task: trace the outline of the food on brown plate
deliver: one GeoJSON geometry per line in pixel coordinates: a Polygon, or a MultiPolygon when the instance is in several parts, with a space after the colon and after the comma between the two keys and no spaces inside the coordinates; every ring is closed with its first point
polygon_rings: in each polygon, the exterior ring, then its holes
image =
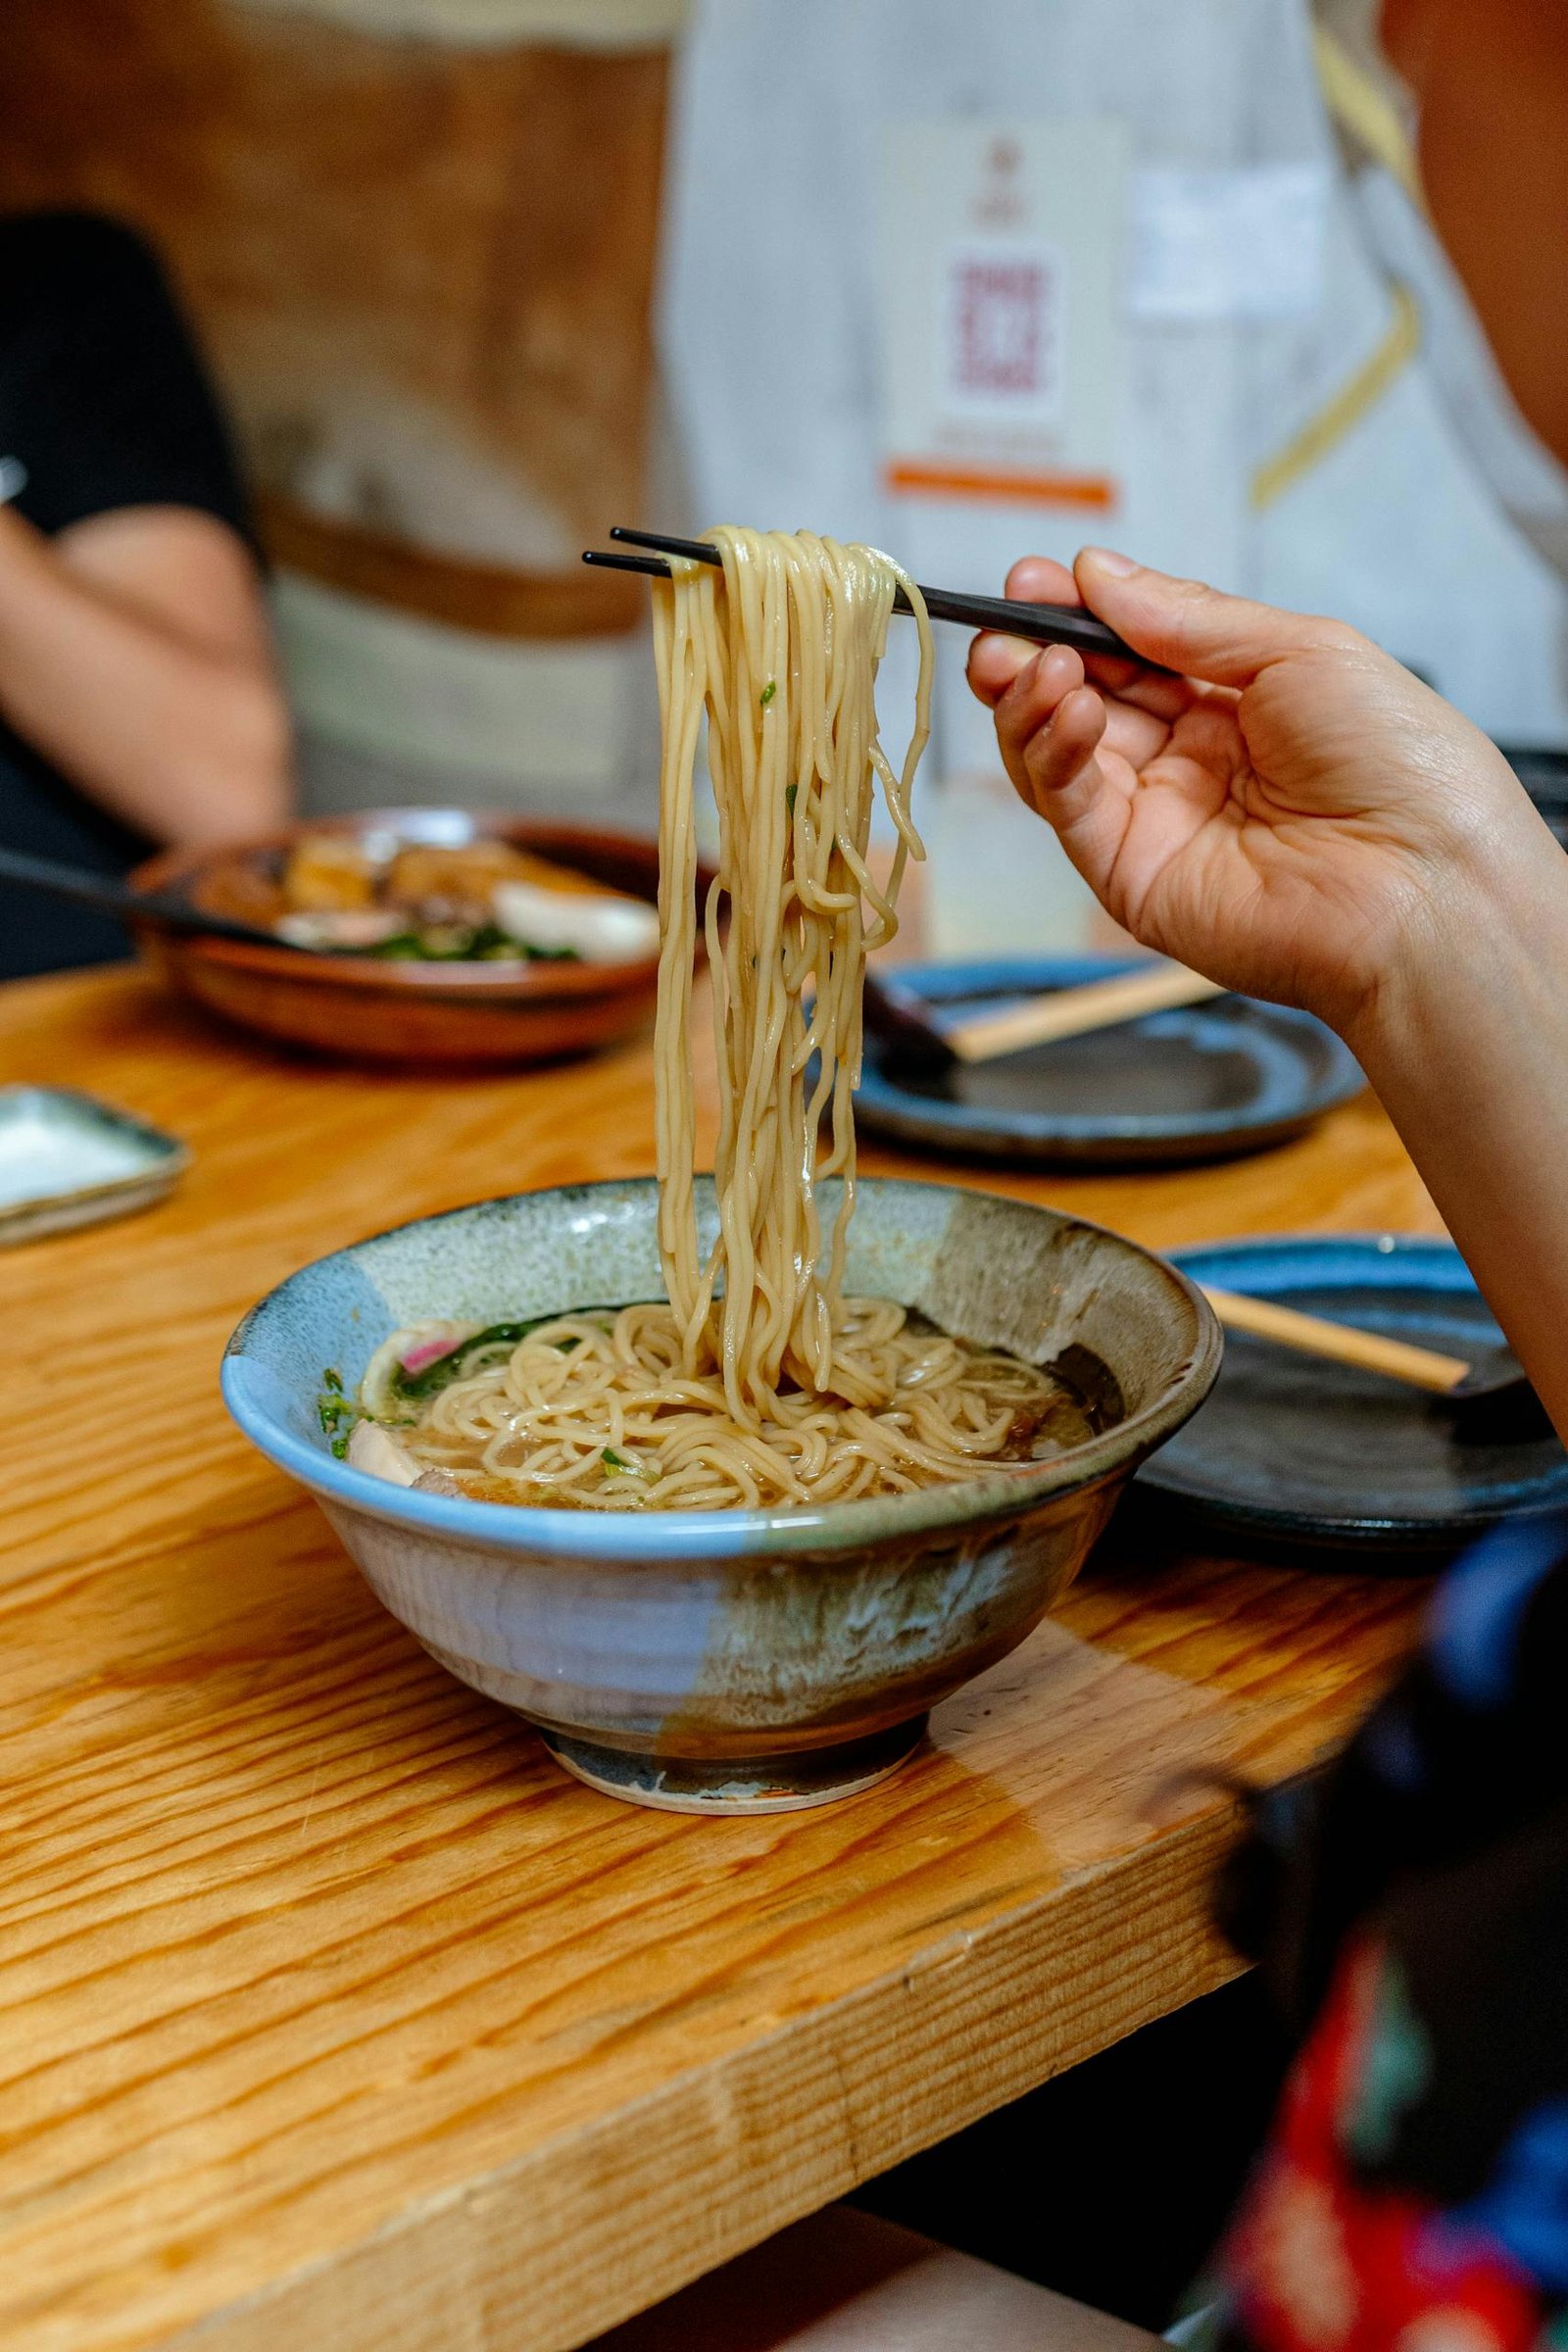
{"type": "Polygon", "coordinates": [[[289,911],[339,911],[369,907],[375,901],[378,868],[357,837],[324,833],[305,835],[292,850],[283,877],[284,893],[289,911]]]}
{"type": "Polygon", "coordinates": [[[634,960],[654,953],[658,939],[658,916],[648,903],[503,841],[482,839],[455,847],[327,832],[304,835],[288,857],[281,883],[285,910],[274,927],[289,944],[322,952],[419,961],[574,960],[609,963],[634,960]]]}

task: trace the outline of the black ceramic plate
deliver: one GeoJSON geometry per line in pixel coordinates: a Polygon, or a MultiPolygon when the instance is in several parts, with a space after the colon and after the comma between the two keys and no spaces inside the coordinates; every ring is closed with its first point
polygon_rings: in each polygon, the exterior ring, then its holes
{"type": "MultiPolygon", "coordinates": [[[[1554,1437],[1538,1431],[1489,1436],[1466,1434],[1443,1401],[1394,1380],[1290,1351],[1247,1335],[1228,1333],[1221,1378],[1203,1406],[1138,1476],[1147,1505],[1157,1497],[1215,1523],[1278,1541],[1428,1554],[1447,1549],[1503,1518],[1537,1515],[1568,1506],[1568,1455],[1554,1437]]],[[[1174,1262],[1199,1282],[1282,1300],[1296,1307],[1458,1355],[1502,1338],[1457,1250],[1445,1241],[1384,1237],[1276,1238],[1210,1246],[1173,1253],[1174,1262]]]]}
{"type": "MultiPolygon", "coordinates": [[[[888,1077],[877,1041],[868,1036],[857,1115],[865,1128],[919,1146],[1037,1163],[1148,1164],[1233,1156],[1283,1141],[1359,1091],[1365,1082],[1348,1049],[1311,1015],[1236,996],[1225,996],[963,1069],[930,1082],[888,1077]]],[[[964,1017],[1139,967],[1125,959],[1054,957],[978,963],[898,966],[896,978],[938,1009],[961,1006],[964,1017]]]]}

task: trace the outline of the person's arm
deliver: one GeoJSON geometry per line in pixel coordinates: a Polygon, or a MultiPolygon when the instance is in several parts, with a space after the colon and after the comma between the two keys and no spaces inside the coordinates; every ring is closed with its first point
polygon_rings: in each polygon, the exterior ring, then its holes
{"type": "Polygon", "coordinates": [[[1568,857],[1547,833],[1544,850],[1529,866],[1478,871],[1448,901],[1431,937],[1391,970],[1366,1017],[1348,1026],[1346,1036],[1398,1130],[1454,1239],[1565,1441],[1568,1429],[1568,857]]]}
{"type": "Polygon", "coordinates": [[[267,831],[289,817],[293,795],[289,727],[272,662],[256,565],[235,530],[192,507],[122,508],[73,523],[50,539],[10,508],[0,508],[0,713],[79,789],[128,825],[163,843],[196,845],[267,831]]]}
{"type": "Polygon", "coordinates": [[[1309,1007],[1346,1037],[1391,1114],[1450,1230],[1559,1430],[1568,1439],[1568,860],[1494,745],[1390,658],[1342,623],[1292,615],[1088,552],[1072,573],[1034,558],[1013,568],[1009,595],[1087,603],[1142,654],[1185,674],[1170,680],[1101,662],[1092,687],[1077,654],[983,636],[970,654],[971,685],[995,709],[1002,755],[1019,794],[1054,825],[1073,861],[1110,912],[1142,942],[1242,991],[1309,1007]]]}

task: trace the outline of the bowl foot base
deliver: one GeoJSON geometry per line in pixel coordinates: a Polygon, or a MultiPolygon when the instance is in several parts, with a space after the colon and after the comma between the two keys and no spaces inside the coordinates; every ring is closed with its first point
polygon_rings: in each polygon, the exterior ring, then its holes
{"type": "Polygon", "coordinates": [[[904,1763],[923,1738],[927,1721],[924,1715],[881,1733],[838,1745],[779,1756],[710,1762],[629,1752],[545,1729],[540,1735],[563,1768],[601,1792],[648,1807],[692,1814],[754,1815],[806,1809],[853,1796],[888,1777],[904,1763]]]}

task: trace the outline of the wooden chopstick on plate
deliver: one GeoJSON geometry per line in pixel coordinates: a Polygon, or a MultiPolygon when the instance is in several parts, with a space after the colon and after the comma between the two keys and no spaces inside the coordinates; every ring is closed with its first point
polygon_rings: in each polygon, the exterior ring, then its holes
{"type": "Polygon", "coordinates": [[[943,1035],[958,1060],[972,1064],[1029,1048],[1130,1022],[1155,1012],[1193,1004],[1224,993],[1219,985],[1181,965],[1162,960],[1152,967],[1042,996],[1004,1010],[943,1025],[943,1035]]]}

